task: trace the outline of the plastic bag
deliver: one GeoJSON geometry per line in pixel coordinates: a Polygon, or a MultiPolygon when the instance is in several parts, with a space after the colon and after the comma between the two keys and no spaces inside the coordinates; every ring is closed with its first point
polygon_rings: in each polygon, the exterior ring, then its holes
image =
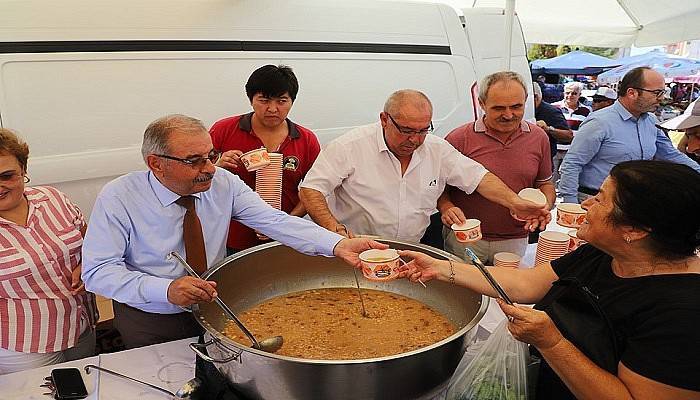
{"type": "Polygon", "coordinates": [[[448,384],[446,396],[446,400],[527,400],[527,367],[530,357],[527,344],[517,341],[510,333],[507,328],[507,320],[503,320],[496,328],[486,341],[479,344],[476,354],[468,350],[463,357],[448,384]]]}

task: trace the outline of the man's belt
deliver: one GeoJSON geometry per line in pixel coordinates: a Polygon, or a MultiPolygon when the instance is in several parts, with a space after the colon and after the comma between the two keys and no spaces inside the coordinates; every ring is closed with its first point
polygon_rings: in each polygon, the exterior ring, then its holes
{"type": "Polygon", "coordinates": [[[578,192],[593,196],[597,195],[599,191],[599,190],[581,186],[578,187],[578,192]]]}

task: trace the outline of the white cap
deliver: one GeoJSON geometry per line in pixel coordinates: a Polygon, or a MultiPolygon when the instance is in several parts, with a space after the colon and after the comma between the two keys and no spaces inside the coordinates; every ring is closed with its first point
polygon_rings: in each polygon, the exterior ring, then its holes
{"type": "Polygon", "coordinates": [[[678,130],[685,129],[693,127],[700,125],[700,98],[691,103],[686,109],[684,113],[665,122],[660,126],[667,129],[678,130]]]}
{"type": "Polygon", "coordinates": [[[602,86],[604,87],[599,87],[593,96],[603,97],[612,100],[616,100],[617,98],[617,93],[612,89],[608,87],[602,86]]]}

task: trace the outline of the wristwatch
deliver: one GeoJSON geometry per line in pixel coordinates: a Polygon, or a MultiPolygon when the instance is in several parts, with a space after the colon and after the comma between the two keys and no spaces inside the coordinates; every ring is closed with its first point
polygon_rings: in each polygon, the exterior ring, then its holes
{"type": "Polygon", "coordinates": [[[554,132],[554,128],[552,126],[548,126],[546,130],[547,133],[552,134],[554,132]]]}

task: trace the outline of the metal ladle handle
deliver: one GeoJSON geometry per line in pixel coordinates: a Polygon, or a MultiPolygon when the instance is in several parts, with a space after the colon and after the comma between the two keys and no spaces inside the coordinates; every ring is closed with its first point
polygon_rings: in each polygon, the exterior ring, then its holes
{"type": "Polygon", "coordinates": [[[149,383],[115,372],[92,364],[89,364],[84,367],[86,374],[90,374],[90,368],[94,369],[116,376],[124,379],[133,381],[149,387],[153,389],[164,393],[168,395],[172,398],[176,398],[177,397],[175,393],[149,383]]]}
{"type": "MultiPolygon", "coordinates": [[[[213,299],[219,307],[223,309],[223,310],[229,318],[233,320],[236,324],[251,341],[253,344],[253,348],[260,349],[261,347],[258,341],[253,335],[245,326],[225,303],[217,296],[213,299]]],[[[192,267],[176,252],[170,252],[167,258],[175,257],[183,266],[190,275],[197,278],[202,279],[192,267]]]]}
{"type": "Polygon", "coordinates": [[[513,303],[507,295],[503,288],[498,283],[488,271],[485,267],[481,261],[472,250],[467,247],[465,251],[467,255],[471,260],[472,264],[476,266],[484,276],[489,283],[502,299],[509,305],[513,305],[513,303]]]}

